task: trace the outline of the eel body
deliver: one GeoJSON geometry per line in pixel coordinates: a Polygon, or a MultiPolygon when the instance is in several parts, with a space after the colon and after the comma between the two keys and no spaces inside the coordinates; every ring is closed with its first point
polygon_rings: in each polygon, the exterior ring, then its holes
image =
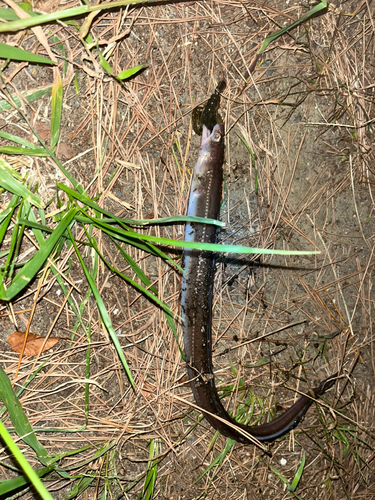
{"type": "MultiPolygon", "coordinates": [[[[211,252],[184,248],[184,273],[181,284],[181,296],[180,300],[184,342],[188,374],[196,403],[212,426],[225,436],[243,443],[249,443],[249,439],[229,424],[233,424],[261,442],[271,442],[287,433],[297,425],[316,397],[321,395],[334,384],[334,377],[325,380],[317,387],[311,390],[309,395],[303,395],[287,410],[278,417],[266,424],[253,426],[242,425],[234,420],[223,407],[216,389],[212,363],[212,343],[211,336],[212,314],[212,298],[215,262],[215,255],[211,252]]],[[[195,165],[191,185],[187,215],[218,219],[219,215],[222,191],[224,151],[224,125],[217,122],[211,132],[203,122],[201,143],[198,159],[195,165]]],[[[216,243],[216,226],[197,223],[186,223],[185,241],[202,243],[216,243]]]]}

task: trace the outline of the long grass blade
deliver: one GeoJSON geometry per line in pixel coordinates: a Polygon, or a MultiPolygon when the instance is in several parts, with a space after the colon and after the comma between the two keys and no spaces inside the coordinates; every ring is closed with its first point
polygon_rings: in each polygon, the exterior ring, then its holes
{"type": "Polygon", "coordinates": [[[126,241],[130,242],[138,240],[156,243],[156,244],[176,247],[181,248],[198,248],[203,250],[224,253],[232,253],[255,254],[282,255],[313,255],[321,252],[315,251],[299,251],[279,250],[256,248],[229,245],[205,243],[196,243],[170,239],[149,235],[137,233],[129,230],[127,231],[118,229],[114,230],[112,227],[104,223],[99,224],[107,230],[109,234],[118,239],[126,238],[126,241]]]}
{"type": "Polygon", "coordinates": [[[49,156],[44,149],[38,148],[32,148],[34,149],[11,146],[4,146],[0,147],[0,153],[7,155],[19,155],[28,156],[41,157],[45,157],[49,156]]]}
{"type": "Polygon", "coordinates": [[[38,196],[27,189],[27,187],[17,180],[10,172],[13,170],[9,164],[4,160],[0,158],[0,186],[12,193],[24,199],[34,205],[40,208],[44,206],[41,200],[38,196]]]}
{"type": "Polygon", "coordinates": [[[151,439],[150,446],[148,466],[148,471],[145,479],[144,484],[142,491],[137,500],[149,500],[153,497],[157,476],[157,472],[158,460],[153,460],[154,456],[158,455],[159,451],[158,449],[159,447],[158,439],[151,439]]]}
{"type": "MultiPolygon", "coordinates": [[[[105,220],[106,223],[117,223],[121,225],[125,224],[139,226],[159,224],[164,224],[182,222],[194,222],[212,224],[216,225],[220,227],[225,227],[225,222],[207,218],[186,216],[175,216],[156,219],[131,219],[114,217],[113,214],[100,207],[97,203],[94,202],[84,194],[75,191],[61,183],[57,183],[57,187],[61,189],[73,198],[101,213],[107,217],[105,220]]],[[[88,220],[78,216],[77,220],[84,222],[88,220]]],[[[91,218],[91,220],[96,221],[96,220],[101,221],[102,219],[91,218]]]]}
{"type": "Polygon", "coordinates": [[[149,287],[149,290],[153,292],[156,296],[158,291],[154,288],[156,287],[151,286],[151,282],[147,277],[142,270],[126,251],[122,248],[116,241],[112,239],[113,242],[116,246],[120,252],[125,261],[127,262],[133,271],[138,277],[146,287],[149,287]]]}
{"type": "Polygon", "coordinates": [[[303,452],[302,459],[294,478],[292,482],[288,487],[288,491],[295,492],[296,488],[297,488],[299,483],[302,476],[305,465],[306,460],[306,456],[305,452],[303,452]]]}
{"type": "Polygon", "coordinates": [[[4,216],[3,220],[1,221],[0,228],[0,245],[1,245],[3,241],[10,224],[13,214],[18,202],[18,198],[17,196],[13,196],[9,204],[7,209],[3,212],[4,216]]]}
{"type": "MultiPolygon", "coordinates": [[[[23,98],[28,102],[32,102],[42,97],[48,93],[51,92],[52,88],[51,86],[41,88],[30,91],[26,91],[23,95],[23,98]]],[[[6,100],[0,100],[0,112],[9,110],[14,107],[6,100]]],[[[16,106],[20,106],[22,100],[16,95],[12,95],[11,98],[13,102],[14,102],[16,106]]]]}
{"type": "Polygon", "coordinates": [[[51,114],[51,149],[54,150],[59,138],[61,118],[62,111],[63,95],[63,90],[62,81],[59,75],[53,85],[52,91],[51,114]]]}
{"type": "Polygon", "coordinates": [[[13,390],[10,381],[2,367],[0,365],[0,398],[6,407],[15,430],[18,436],[34,450],[39,460],[45,465],[49,464],[47,459],[48,454],[44,447],[39,443],[18,399],[13,390]]]}
{"type": "Polygon", "coordinates": [[[323,0],[318,4],[316,5],[304,15],[292,24],[285,27],[277,31],[265,39],[258,53],[259,54],[263,52],[267,48],[270,43],[286,33],[313,17],[317,15],[327,8],[328,4],[328,0],[323,0]]]}
{"type": "MultiPolygon", "coordinates": [[[[42,64],[55,65],[55,63],[49,59],[42,57],[19,48],[8,45],[0,42],[0,59],[7,59],[14,60],[23,61],[42,64]]],[[[0,32],[2,27],[6,23],[2,23],[0,26],[0,32]]],[[[18,20],[13,22],[19,22],[18,20]]]]}
{"type": "Polygon", "coordinates": [[[0,299],[6,301],[10,301],[23,289],[24,289],[37,274],[42,267],[47,258],[49,257],[57,243],[72,221],[78,210],[74,208],[67,213],[53,232],[40,248],[34,256],[19,272],[12,281],[9,287],[5,289],[3,281],[0,279],[0,299]]]}
{"type": "MultiPolygon", "coordinates": [[[[31,484],[31,482],[27,475],[23,475],[16,478],[5,480],[0,480],[0,496],[2,496],[9,493],[13,495],[20,492],[23,489],[31,484]]],[[[40,478],[48,474],[54,470],[55,466],[51,465],[51,466],[36,470],[35,474],[40,478]]]]}
{"type": "Polygon", "coordinates": [[[103,69],[110,75],[112,75],[113,74],[112,69],[110,65],[103,55],[102,55],[101,51],[98,51],[98,52],[100,63],[103,69]]]}
{"type": "MultiPolygon", "coordinates": [[[[8,8],[0,8],[0,20],[9,21],[14,21],[20,19],[17,15],[12,9],[8,8]]],[[[28,15],[35,16],[41,15],[40,13],[31,11],[31,9],[30,11],[31,5],[28,4],[29,9],[25,7],[25,3],[22,3],[18,5],[30,14],[28,15]]]]}
{"type": "Polygon", "coordinates": [[[206,469],[200,475],[194,482],[194,484],[195,484],[201,480],[211,469],[217,465],[221,465],[223,462],[225,458],[231,449],[235,446],[236,442],[235,440],[228,438],[225,445],[224,449],[220,452],[206,469]]]}
{"type": "Polygon", "coordinates": [[[119,80],[124,80],[128,79],[137,73],[146,66],[142,64],[142,65],[137,66],[132,68],[130,68],[118,74],[116,78],[119,80]]]}
{"type": "Polygon", "coordinates": [[[109,334],[118,354],[130,382],[134,390],[135,386],[131,373],[130,369],[128,365],[121,346],[115,331],[113,327],[107,310],[102,299],[98,289],[85,264],[83,260],[76,244],[73,237],[68,229],[70,236],[72,242],[81,265],[84,272],[89,285],[93,293],[95,299],[103,322],[105,327],[109,334]]]}
{"type": "Polygon", "coordinates": [[[53,500],[53,498],[46,489],[37,474],[32,468],[25,458],[20,450],[16,444],[13,440],[1,420],[0,423],[0,434],[3,440],[13,455],[20,465],[38,493],[43,500],[53,500]]]}
{"type": "Polygon", "coordinates": [[[70,500],[76,498],[86,490],[92,483],[96,478],[94,475],[86,477],[84,476],[83,475],[80,479],[74,486],[67,496],[64,497],[64,500],[70,500]]]}
{"type": "Polygon", "coordinates": [[[258,171],[255,165],[255,157],[254,153],[251,148],[247,142],[241,135],[236,132],[236,134],[245,146],[251,156],[252,159],[254,164],[255,182],[255,185],[254,190],[256,196],[258,193],[258,183],[259,185],[258,171]]]}
{"type": "Polygon", "coordinates": [[[36,149],[37,147],[32,143],[20,137],[14,136],[16,135],[5,133],[7,132],[0,131],[0,137],[5,139],[16,143],[26,147],[30,149],[36,149]]]}
{"type": "Polygon", "coordinates": [[[151,0],[116,0],[116,1],[99,4],[83,6],[62,10],[47,14],[44,14],[37,17],[32,17],[25,19],[0,24],[0,32],[8,32],[17,31],[46,23],[53,22],[58,20],[69,19],[87,14],[91,12],[121,7],[127,5],[132,5],[140,3],[146,4],[151,2],[151,0]]]}

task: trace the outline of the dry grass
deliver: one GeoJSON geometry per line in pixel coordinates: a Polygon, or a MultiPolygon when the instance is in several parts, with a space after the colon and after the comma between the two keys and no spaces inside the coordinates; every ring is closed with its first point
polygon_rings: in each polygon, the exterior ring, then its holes
{"type": "MultiPolygon", "coordinates": [[[[115,73],[146,62],[148,68],[123,86],[103,72],[96,48],[82,43],[75,28],[61,23],[41,27],[53,51],[56,47],[52,34],[63,43],[68,63],[64,79],[64,102],[58,158],[65,159],[65,167],[101,206],[117,215],[139,219],[185,214],[190,174],[200,141],[191,131],[190,109],[208,97],[223,76],[229,83],[221,106],[227,129],[225,177],[228,194],[221,216],[229,227],[220,233],[220,241],[266,248],[319,250],[322,254],[306,257],[219,258],[217,275],[214,322],[214,359],[219,388],[242,382],[256,394],[255,413],[288,407],[309,386],[338,371],[338,383],[319,407],[311,407],[304,422],[286,438],[271,445],[272,459],[251,446],[236,445],[220,464],[194,485],[195,480],[224,448],[226,442],[203,420],[192,429],[199,416],[189,405],[193,402],[178,347],[163,313],[94,258],[92,251],[81,248],[87,265],[97,269],[96,282],[121,342],[137,388],[133,391],[103,325],[72,249],[62,254],[58,264],[91,338],[91,344],[49,273],[38,294],[36,282],[20,297],[1,307],[2,365],[16,388],[45,363],[20,399],[38,438],[52,455],[89,445],[88,449],[61,460],[61,466],[73,475],[91,475],[94,479],[84,496],[113,498],[138,479],[125,498],[138,499],[144,482],[139,476],[147,468],[150,438],[159,439],[158,477],[153,498],[182,499],[331,498],[340,500],[375,497],[374,464],[375,371],[372,321],[373,297],[374,122],[374,1],[345,1],[271,45],[247,83],[243,78],[265,36],[300,17],[307,9],[288,1],[276,0],[266,4],[233,0],[166,4],[107,12],[93,17],[90,32],[103,52],[111,50],[110,65],[115,73]],[[24,358],[16,378],[18,358],[6,345],[8,334],[27,326],[32,305],[36,306],[30,330],[45,335],[54,321],[53,336],[73,337],[36,360],[24,358]],[[295,494],[287,490],[281,476],[292,482],[304,453],[307,460],[295,494]],[[256,157],[255,164],[235,132],[244,138],[256,157]],[[85,415],[85,381],[89,378],[89,411],[85,415]],[[259,190],[255,195],[255,166],[259,177],[259,190]],[[94,453],[103,446],[108,447],[99,459],[94,453]],[[260,342],[255,339],[275,330],[260,342]]],[[[128,252],[157,288],[159,297],[178,312],[179,276],[172,267],[132,247],[128,252]]],[[[55,198],[46,212],[57,211],[55,181],[63,179],[50,158],[8,157],[16,169],[28,172],[28,179],[45,201],[55,198]]],[[[3,84],[10,92],[22,92],[53,83],[53,70],[12,62],[3,71],[3,84]]],[[[48,142],[50,103],[48,96],[23,107],[30,121],[48,142]]],[[[96,230],[92,231],[99,248],[112,265],[132,276],[132,272],[112,243],[96,230]]],[[[30,139],[32,134],[14,111],[1,113],[2,130],[30,139]]],[[[45,54],[31,31],[5,35],[2,41],[45,54]]],[[[46,484],[54,498],[65,498],[75,481],[57,476],[46,484]]],[[[149,228],[148,233],[181,240],[181,225],[149,228]]],[[[243,396],[236,390],[226,400],[230,408],[243,396]]],[[[33,453],[23,446],[24,455],[37,468],[33,453]]],[[[35,6],[45,11],[57,8],[49,2],[35,6]]],[[[0,196],[1,210],[7,205],[7,193],[0,196]]],[[[1,464],[3,479],[13,474],[1,464]]],[[[1,451],[2,464],[9,463],[5,449],[1,451]]],[[[56,57],[63,72],[61,52],[56,57]]],[[[58,8],[75,6],[71,1],[58,8]]],[[[84,240],[83,231],[75,237],[84,240]]]]}

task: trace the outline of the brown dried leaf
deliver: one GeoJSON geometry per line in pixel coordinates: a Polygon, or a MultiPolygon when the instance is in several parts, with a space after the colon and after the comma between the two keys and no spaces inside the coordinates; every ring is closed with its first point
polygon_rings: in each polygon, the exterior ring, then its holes
{"type": "Polygon", "coordinates": [[[60,142],[58,147],[57,154],[57,155],[62,157],[68,160],[73,158],[73,157],[77,155],[77,151],[76,151],[72,148],[68,144],[64,142],[60,142]]]}
{"type": "MultiPolygon", "coordinates": [[[[24,352],[24,356],[34,356],[40,353],[40,352],[44,352],[50,349],[56,345],[61,338],[50,338],[46,341],[42,351],[41,351],[45,338],[35,334],[29,333],[27,339],[24,352]]],[[[10,344],[12,351],[17,353],[21,353],[24,340],[25,336],[25,332],[16,331],[8,337],[8,343],[10,344]]]]}
{"type": "Polygon", "coordinates": [[[50,124],[45,124],[38,120],[35,120],[34,127],[36,131],[42,140],[45,141],[48,139],[50,139],[50,124]]]}

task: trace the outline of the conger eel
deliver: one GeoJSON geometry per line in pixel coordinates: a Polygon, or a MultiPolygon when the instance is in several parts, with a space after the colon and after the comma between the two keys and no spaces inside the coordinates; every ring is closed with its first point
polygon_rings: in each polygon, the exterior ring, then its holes
{"type": "MultiPolygon", "coordinates": [[[[329,378],[310,391],[309,395],[303,395],[287,410],[269,423],[253,426],[244,425],[234,420],[223,407],[216,389],[212,363],[211,339],[212,321],[212,299],[215,259],[212,252],[184,248],[183,256],[184,274],[182,278],[180,304],[183,323],[183,333],[188,375],[196,403],[212,426],[225,436],[243,443],[249,443],[248,439],[227,423],[233,424],[261,442],[271,442],[287,433],[296,427],[316,397],[320,396],[334,384],[335,376],[329,378]],[[220,421],[216,416],[221,417],[220,421]]],[[[224,126],[217,112],[220,104],[219,91],[222,91],[223,84],[211,97],[202,112],[202,136],[198,159],[195,165],[191,184],[187,215],[214,219],[218,219],[222,192],[224,149],[224,126]]],[[[185,241],[193,242],[216,243],[216,226],[210,224],[186,223],[185,241]]]]}

